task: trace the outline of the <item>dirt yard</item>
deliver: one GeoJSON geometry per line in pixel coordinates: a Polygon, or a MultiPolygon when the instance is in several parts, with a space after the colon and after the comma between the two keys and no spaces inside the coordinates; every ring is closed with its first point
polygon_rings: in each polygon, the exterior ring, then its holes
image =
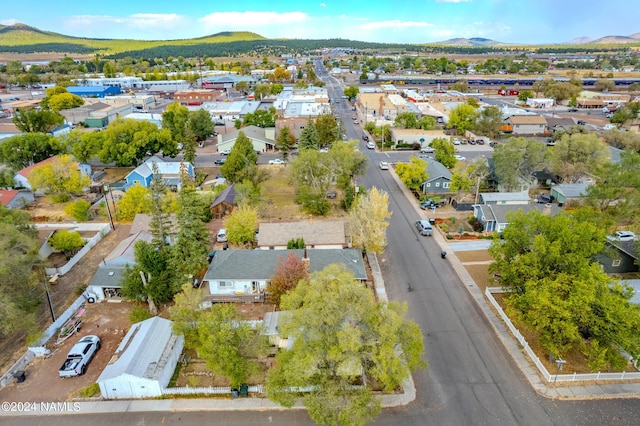
{"type": "Polygon", "coordinates": [[[81,317],[83,322],[80,331],[57,346],[55,345],[56,335],[51,340],[46,346],[53,352],[49,358],[36,358],[26,369],[26,380],[22,383],[14,383],[0,390],[0,400],[12,402],[26,401],[39,402],[49,402],[68,401],[75,397],[77,392],[95,382],[115,351],[130,326],[129,315],[133,305],[129,303],[112,303],[105,302],[97,304],[84,304],[85,312],[81,317]],[[72,346],[79,341],[81,337],[93,334],[99,336],[102,342],[102,347],[91,362],[85,375],[73,378],[61,379],[58,374],[58,370],[72,346]]]}

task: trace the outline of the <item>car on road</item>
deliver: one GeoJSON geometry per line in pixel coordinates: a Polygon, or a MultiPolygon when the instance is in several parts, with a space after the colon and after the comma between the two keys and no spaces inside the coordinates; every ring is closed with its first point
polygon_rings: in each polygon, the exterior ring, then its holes
{"type": "Polygon", "coordinates": [[[373,142],[368,142],[367,144],[367,148],[370,149],[375,149],[375,143],[373,142]]]}
{"type": "Polygon", "coordinates": [[[362,139],[365,141],[369,141],[369,139],[368,134],[367,136],[366,134],[362,136],[362,139]]]}
{"type": "Polygon", "coordinates": [[[461,161],[465,161],[466,159],[467,158],[458,154],[456,154],[455,157],[456,160],[461,161]]]}
{"type": "Polygon", "coordinates": [[[388,170],[389,168],[389,164],[387,162],[383,161],[382,160],[379,164],[380,169],[383,170],[388,170]]]}
{"type": "Polygon", "coordinates": [[[577,120],[577,124],[580,125],[584,126],[586,125],[586,121],[582,120],[577,120]]]}
{"type": "Polygon", "coordinates": [[[420,219],[422,220],[416,220],[415,225],[420,235],[427,236],[432,236],[433,230],[432,225],[428,222],[430,221],[426,220],[420,219]]]}
{"type": "Polygon", "coordinates": [[[424,146],[426,147],[422,147],[420,151],[422,153],[434,153],[435,151],[435,149],[434,148],[429,146],[424,146]]]}
{"type": "Polygon", "coordinates": [[[459,145],[461,144],[460,139],[456,138],[453,139],[453,144],[455,145],[459,145]]]}
{"type": "Polygon", "coordinates": [[[231,149],[225,149],[221,151],[220,150],[220,154],[225,155],[229,155],[231,151],[231,149]]]}
{"type": "Polygon", "coordinates": [[[635,233],[631,231],[626,231],[622,230],[624,231],[616,231],[613,236],[608,237],[609,240],[614,241],[633,241],[637,238],[636,237],[635,233]]]}
{"type": "Polygon", "coordinates": [[[275,165],[284,165],[285,163],[285,161],[281,159],[277,158],[268,161],[268,164],[275,165]]]}
{"type": "Polygon", "coordinates": [[[432,159],[432,157],[428,155],[424,154],[422,154],[418,156],[420,159],[427,160],[432,159]]]}
{"type": "Polygon", "coordinates": [[[359,121],[356,119],[357,120],[353,120],[353,123],[357,125],[358,123],[359,125],[359,121]]]}
{"type": "Polygon", "coordinates": [[[101,342],[99,337],[95,335],[87,335],[80,339],[80,341],[73,346],[68,354],[66,359],[59,370],[59,376],[62,378],[75,377],[85,374],[87,367],[101,346],[101,342]]]}
{"type": "Polygon", "coordinates": [[[577,112],[579,111],[578,108],[570,108],[569,107],[568,112],[577,112]]]}
{"type": "Polygon", "coordinates": [[[226,162],[226,158],[217,158],[219,159],[215,159],[214,162],[215,165],[224,165],[226,162]]]}

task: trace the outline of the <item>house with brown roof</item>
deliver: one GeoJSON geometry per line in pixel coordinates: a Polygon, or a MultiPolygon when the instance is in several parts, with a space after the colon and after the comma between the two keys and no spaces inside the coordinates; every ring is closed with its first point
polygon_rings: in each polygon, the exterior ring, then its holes
{"type": "MultiPolygon", "coordinates": [[[[148,214],[142,214],[138,213],[135,217],[130,230],[130,235],[136,234],[142,231],[150,233],[151,231],[151,226],[152,216],[148,214]]],[[[170,214],[168,217],[169,221],[168,226],[166,230],[167,235],[166,239],[166,243],[170,245],[175,244],[177,235],[179,231],[179,228],[176,214],[170,214]]]]}
{"type": "Polygon", "coordinates": [[[533,115],[515,115],[508,117],[505,121],[506,124],[512,126],[512,135],[538,135],[546,133],[547,122],[545,118],[537,114],[533,115]]]}
{"type": "Polygon", "coordinates": [[[259,228],[257,247],[263,250],[282,250],[287,248],[287,244],[290,240],[301,238],[303,239],[307,248],[323,249],[340,249],[348,247],[348,236],[346,222],[339,220],[318,220],[310,221],[305,220],[294,222],[260,223],[259,228]]]}
{"type": "Polygon", "coordinates": [[[49,158],[48,158],[37,163],[31,165],[18,171],[14,176],[14,181],[17,187],[31,189],[31,186],[28,179],[29,175],[35,168],[46,164],[54,161],[57,158],[54,156],[49,158]]]}
{"type": "Polygon", "coordinates": [[[233,184],[223,190],[216,198],[211,204],[210,209],[212,216],[220,218],[226,214],[232,212],[237,205],[235,201],[235,189],[233,184]]]}
{"type": "Polygon", "coordinates": [[[31,191],[9,190],[0,190],[0,204],[1,204],[9,209],[20,209],[33,202],[35,197],[31,191]]]}

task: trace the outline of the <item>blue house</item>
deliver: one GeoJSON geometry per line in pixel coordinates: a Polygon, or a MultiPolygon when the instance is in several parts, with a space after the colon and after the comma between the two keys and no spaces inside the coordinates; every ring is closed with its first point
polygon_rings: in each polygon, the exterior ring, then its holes
{"type": "Polygon", "coordinates": [[[452,174],[444,165],[430,157],[426,156],[422,158],[427,162],[427,167],[428,178],[422,185],[422,189],[423,193],[447,193],[451,192],[449,188],[450,186],[452,174]]]}
{"type": "Polygon", "coordinates": [[[153,177],[153,164],[157,165],[158,171],[169,188],[174,191],[179,191],[181,188],[181,167],[184,166],[188,175],[195,179],[195,173],[193,165],[187,162],[166,162],[162,159],[156,156],[152,156],[126,176],[127,188],[137,184],[148,188],[153,177]]]}
{"type": "Polygon", "coordinates": [[[120,87],[112,86],[68,86],[67,89],[69,93],[82,97],[92,97],[103,98],[107,96],[117,95],[121,93],[120,87]]]}

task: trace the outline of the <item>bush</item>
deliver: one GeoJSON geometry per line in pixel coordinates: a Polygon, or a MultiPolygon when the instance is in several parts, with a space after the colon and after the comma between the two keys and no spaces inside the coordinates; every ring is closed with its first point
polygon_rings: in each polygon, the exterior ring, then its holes
{"type": "Polygon", "coordinates": [[[78,200],[77,201],[67,204],[64,209],[65,213],[70,216],[75,220],[79,222],[85,222],[90,220],[91,216],[89,212],[90,204],[87,200],[78,200]]]}
{"type": "Polygon", "coordinates": [[[100,389],[98,383],[94,383],[78,391],[78,395],[81,397],[86,398],[90,398],[94,396],[100,392],[100,389]]]}
{"type": "Polygon", "coordinates": [[[136,305],[132,310],[129,318],[132,324],[133,323],[137,323],[145,320],[151,318],[151,315],[147,306],[136,305]]]}
{"type": "Polygon", "coordinates": [[[75,291],[75,294],[78,296],[82,295],[87,288],[88,286],[87,284],[83,284],[79,286],[78,286],[75,291]]]}
{"type": "Polygon", "coordinates": [[[454,225],[457,221],[456,217],[450,217],[449,219],[452,225],[454,225]]]}
{"type": "Polygon", "coordinates": [[[452,240],[454,238],[453,235],[450,234],[446,234],[446,239],[448,240],[452,240]]]}
{"type": "Polygon", "coordinates": [[[484,226],[482,222],[478,219],[474,217],[471,219],[473,219],[470,223],[472,227],[475,232],[481,232],[484,230],[484,226]]]}

